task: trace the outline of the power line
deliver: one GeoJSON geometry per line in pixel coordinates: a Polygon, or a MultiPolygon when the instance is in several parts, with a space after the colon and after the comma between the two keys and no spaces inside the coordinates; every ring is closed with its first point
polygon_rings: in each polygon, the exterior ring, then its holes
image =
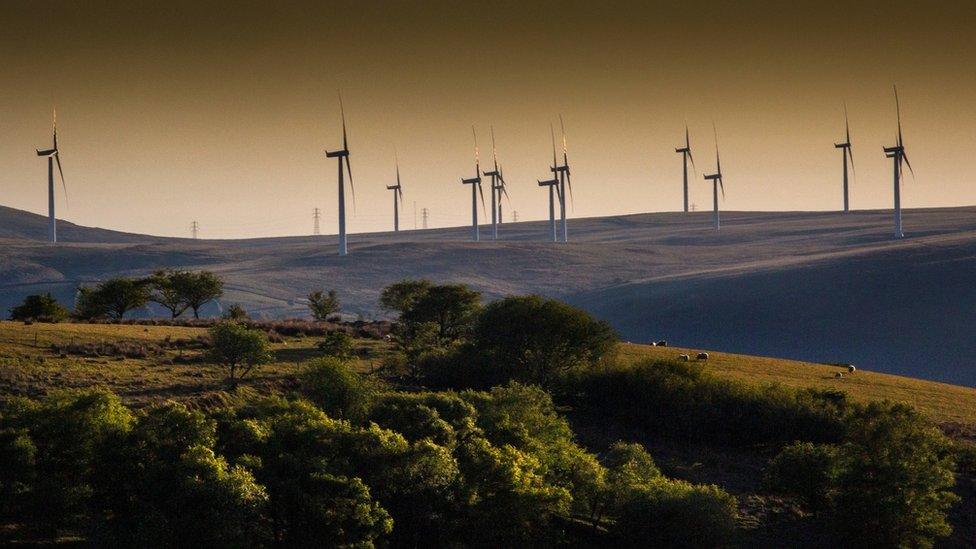
{"type": "Polygon", "coordinates": [[[320,209],[317,207],[313,209],[313,218],[314,222],[313,231],[313,235],[320,236],[320,220],[321,214],[320,209]]]}
{"type": "Polygon", "coordinates": [[[425,207],[422,210],[422,225],[423,229],[427,229],[428,227],[429,209],[425,207]]]}
{"type": "Polygon", "coordinates": [[[414,226],[414,230],[418,229],[417,228],[417,206],[416,201],[413,201],[413,210],[414,226]]]}
{"type": "Polygon", "coordinates": [[[192,236],[193,239],[198,239],[198,235],[199,225],[197,221],[193,221],[191,224],[191,228],[192,236]]]}
{"type": "Polygon", "coordinates": [[[513,210],[512,214],[513,220],[513,222],[518,222],[519,218],[518,212],[517,210],[513,210]]]}

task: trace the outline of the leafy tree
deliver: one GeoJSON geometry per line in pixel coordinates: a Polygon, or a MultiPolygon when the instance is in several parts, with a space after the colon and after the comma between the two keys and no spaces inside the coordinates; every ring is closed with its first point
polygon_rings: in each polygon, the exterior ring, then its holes
{"type": "Polygon", "coordinates": [[[714,485],[695,485],[679,480],[668,480],[662,478],[635,492],[632,497],[624,502],[618,512],[614,532],[622,545],[634,547],[717,547],[728,545],[734,532],[737,513],[736,498],[714,485]]]}
{"type": "Polygon", "coordinates": [[[184,302],[193,312],[195,318],[199,318],[199,311],[202,306],[209,302],[219,298],[223,295],[223,281],[214,273],[207,271],[183,272],[174,280],[178,294],[182,296],[184,302]]]}
{"type": "Polygon", "coordinates": [[[476,352],[490,367],[502,369],[508,377],[532,383],[548,384],[559,374],[579,367],[592,366],[614,347],[617,339],[613,330],[606,322],[594,320],[588,313],[566,304],[537,296],[507,297],[488,304],[480,314],[473,331],[472,342],[476,352]]]}
{"type": "Polygon", "coordinates": [[[23,498],[34,484],[36,471],[37,447],[31,439],[27,429],[19,429],[8,428],[0,430],[0,463],[5,464],[0,469],[0,513],[10,517],[17,508],[22,508],[24,504],[23,498]]]}
{"type": "Polygon", "coordinates": [[[764,474],[763,482],[766,489],[781,493],[793,494],[799,497],[811,510],[818,511],[827,510],[831,503],[839,472],[839,464],[837,447],[833,445],[817,444],[806,442],[796,442],[785,447],[770,461],[764,474]]]}
{"type": "Polygon", "coordinates": [[[185,282],[192,274],[186,271],[168,270],[160,270],[149,277],[150,295],[150,300],[169,310],[172,318],[176,318],[183,314],[189,307],[182,290],[185,282]]]}
{"type": "Polygon", "coordinates": [[[340,305],[336,291],[330,289],[326,294],[321,290],[315,290],[308,295],[308,305],[313,317],[317,321],[326,321],[332,315],[336,313],[340,310],[340,305]]]}
{"type": "Polygon", "coordinates": [[[46,322],[59,322],[65,320],[69,314],[66,308],[61,305],[57,300],[52,297],[50,293],[40,295],[31,295],[27,296],[22,304],[11,309],[10,312],[10,320],[20,321],[31,320],[46,322]]]}
{"type": "Polygon", "coordinates": [[[404,280],[385,287],[381,293],[379,301],[381,306],[385,309],[391,311],[395,311],[401,315],[412,308],[414,304],[428,292],[432,285],[431,281],[425,280],[404,280]]]}
{"type": "Polygon", "coordinates": [[[107,305],[105,304],[101,294],[95,287],[78,287],[77,292],[75,306],[74,310],[71,314],[76,318],[86,320],[104,317],[109,314],[107,305]]]}
{"type": "Polygon", "coordinates": [[[80,288],[76,313],[79,317],[90,318],[106,315],[119,319],[123,318],[126,312],[142,307],[148,303],[150,296],[150,287],[147,280],[116,277],[97,284],[94,288],[80,288]]]}
{"type": "Polygon", "coordinates": [[[400,316],[400,321],[412,325],[430,322],[435,323],[438,328],[438,337],[443,341],[452,341],[460,339],[467,335],[472,325],[477,312],[480,308],[480,293],[469,288],[461,283],[456,285],[439,285],[431,286],[424,292],[418,296],[400,316]]]}
{"type": "Polygon", "coordinates": [[[958,498],[951,491],[954,484],[953,457],[949,440],[938,430],[907,405],[874,402],[851,414],[846,440],[839,448],[840,472],[837,479],[838,493],[836,499],[837,520],[853,545],[895,547],[931,547],[935,538],[950,534],[951,528],[946,519],[946,512],[958,498]]]}
{"type": "Polygon", "coordinates": [[[370,405],[370,401],[376,390],[373,384],[351,369],[345,361],[336,357],[328,357],[312,361],[301,375],[301,381],[304,392],[318,406],[327,413],[340,418],[358,420],[365,415],[370,405]]]}
{"type": "Polygon", "coordinates": [[[257,330],[250,330],[241,324],[229,321],[225,321],[212,326],[209,331],[212,344],[210,359],[228,368],[228,380],[233,385],[248,375],[255,367],[272,361],[272,356],[265,336],[257,330]]]}
{"type": "Polygon", "coordinates": [[[96,495],[101,507],[95,517],[104,521],[94,536],[98,545],[184,547],[239,547],[260,545],[261,533],[260,511],[268,498],[264,488],[257,484],[249,471],[240,466],[230,467],[223,458],[214,454],[215,424],[199,412],[189,411],[181,404],[167,403],[152,407],[140,416],[130,433],[117,445],[108,450],[97,467],[96,495]]]}

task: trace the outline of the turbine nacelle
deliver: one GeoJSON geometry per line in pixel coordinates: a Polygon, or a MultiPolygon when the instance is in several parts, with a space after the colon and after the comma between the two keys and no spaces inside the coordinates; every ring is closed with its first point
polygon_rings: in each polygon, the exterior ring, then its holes
{"type": "Polygon", "coordinates": [[[834,144],[835,148],[849,148],[851,147],[851,143],[847,142],[845,143],[836,143],[834,144]]]}
{"type": "Polygon", "coordinates": [[[348,157],[350,153],[348,150],[344,149],[343,150],[331,151],[325,151],[326,157],[330,158],[339,157],[348,157]]]}
{"type": "Polygon", "coordinates": [[[683,154],[686,153],[690,152],[690,148],[686,147],[681,147],[683,148],[675,148],[675,153],[683,154]]]}
{"type": "Polygon", "coordinates": [[[37,156],[42,157],[56,156],[58,153],[58,151],[55,147],[54,149],[40,150],[36,149],[37,156]]]}
{"type": "Polygon", "coordinates": [[[559,184],[559,180],[557,179],[552,179],[548,180],[540,181],[537,180],[539,186],[554,186],[559,184]]]}
{"type": "Polygon", "coordinates": [[[493,171],[488,171],[481,173],[485,176],[490,177],[498,177],[501,173],[497,170],[491,170],[493,171]]]}
{"type": "Polygon", "coordinates": [[[462,184],[478,184],[480,185],[482,181],[480,177],[474,177],[476,178],[472,178],[466,179],[462,178],[461,181],[462,184]]]}

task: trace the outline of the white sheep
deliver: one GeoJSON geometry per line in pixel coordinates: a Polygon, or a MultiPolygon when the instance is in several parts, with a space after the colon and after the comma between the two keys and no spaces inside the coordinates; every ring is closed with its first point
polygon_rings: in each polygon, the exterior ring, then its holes
{"type": "Polygon", "coordinates": [[[690,360],[690,356],[686,354],[681,354],[680,356],[679,354],[679,359],[683,361],[688,361],[690,360]]]}
{"type": "Polygon", "coordinates": [[[848,366],[848,372],[852,374],[856,371],[856,367],[852,364],[851,364],[849,365],[848,366]]]}
{"type": "Polygon", "coordinates": [[[839,372],[836,372],[835,374],[835,378],[838,379],[844,378],[843,377],[843,373],[839,372]]]}
{"type": "Polygon", "coordinates": [[[708,360],[709,356],[710,355],[706,352],[701,352],[697,354],[697,360],[708,360]]]}

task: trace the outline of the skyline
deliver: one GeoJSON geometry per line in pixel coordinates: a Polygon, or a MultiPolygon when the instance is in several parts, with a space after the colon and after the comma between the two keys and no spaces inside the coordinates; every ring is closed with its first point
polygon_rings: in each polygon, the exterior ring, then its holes
{"type": "Polygon", "coordinates": [[[686,119],[699,172],[689,174],[690,202],[705,210],[712,191],[701,175],[714,151],[710,128],[713,119],[722,140],[723,174],[731,185],[720,210],[842,210],[841,163],[832,144],[844,140],[844,102],[849,109],[856,170],[851,189],[852,209],[892,208],[891,168],[882,151],[896,132],[892,84],[899,85],[904,130],[918,180],[909,177],[901,190],[904,208],[976,204],[976,190],[964,166],[976,148],[976,75],[962,70],[976,55],[967,33],[974,18],[965,5],[923,8],[897,3],[913,21],[855,6],[841,18],[826,3],[776,11],[755,4],[698,13],[694,4],[679,8],[619,4],[603,13],[578,3],[551,17],[557,6],[496,4],[477,15],[508,30],[503,37],[476,30],[468,37],[453,25],[471,15],[459,6],[442,5],[439,25],[405,3],[348,9],[332,4],[352,21],[346,30],[332,27],[328,11],[292,2],[278,9],[249,4],[220,18],[216,3],[198,9],[179,3],[168,13],[96,4],[90,10],[68,4],[55,22],[22,6],[0,6],[13,31],[0,40],[6,93],[0,104],[0,204],[43,214],[46,210],[45,166],[32,151],[50,137],[51,109],[58,105],[59,144],[68,177],[69,209],[59,202],[59,218],[84,225],[168,236],[189,236],[191,221],[199,221],[201,238],[312,234],[312,208],[320,208],[322,233],[336,233],[336,173],[322,152],[340,143],[338,89],[342,88],[356,173],[358,212],[347,212],[350,233],[392,230],[392,209],[387,190],[398,149],[402,176],[409,181],[400,215],[401,229],[413,229],[413,205],[430,210],[429,227],[469,225],[468,191],[456,182],[470,173],[472,123],[484,136],[493,125],[513,207],[523,221],[548,219],[548,196],[535,182],[549,177],[550,125],[564,115],[576,197],[569,218],[682,209],[681,155],[686,119]]]}

